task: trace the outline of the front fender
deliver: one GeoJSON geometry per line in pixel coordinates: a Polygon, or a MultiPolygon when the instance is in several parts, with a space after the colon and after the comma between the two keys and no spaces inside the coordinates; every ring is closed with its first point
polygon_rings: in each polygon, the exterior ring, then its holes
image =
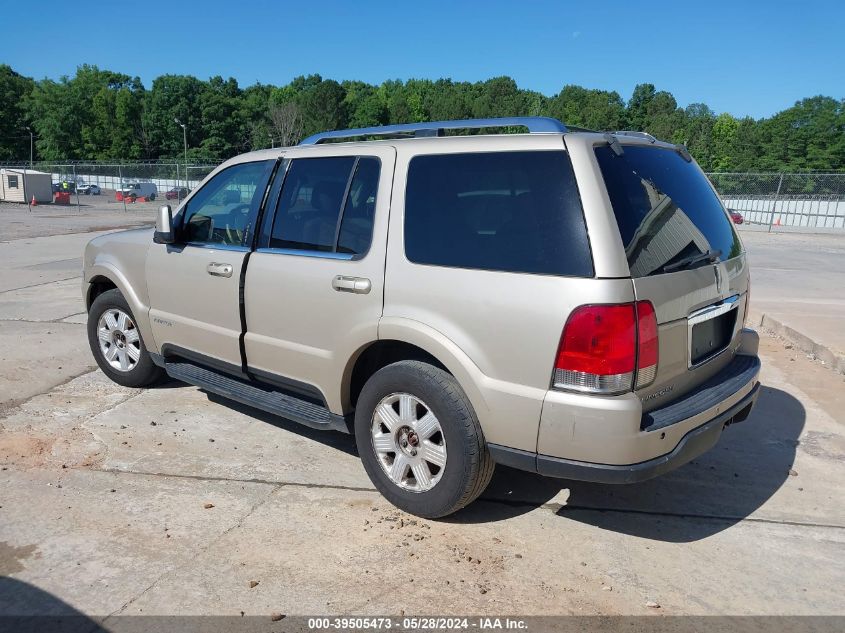
{"type": "Polygon", "coordinates": [[[137,243],[140,236],[132,236],[130,232],[106,235],[89,242],[85,251],[82,290],[86,308],[91,302],[92,281],[102,277],[114,284],[128,302],[145,345],[149,351],[158,352],[158,347],[150,327],[149,314],[150,309],[145,276],[146,253],[148,249],[137,243]]]}
{"type": "Polygon", "coordinates": [[[101,277],[109,280],[115,285],[127,301],[131,309],[137,326],[147,349],[152,352],[158,352],[158,347],[153,335],[149,319],[149,305],[143,301],[140,294],[121,271],[112,264],[108,263],[98,263],[87,269],[83,281],[83,290],[86,306],[90,305],[89,299],[92,287],[91,280],[101,277]]]}

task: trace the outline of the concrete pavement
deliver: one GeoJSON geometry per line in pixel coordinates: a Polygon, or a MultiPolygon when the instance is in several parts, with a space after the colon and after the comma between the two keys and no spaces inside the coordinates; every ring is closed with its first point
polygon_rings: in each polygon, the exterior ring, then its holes
{"type": "Polygon", "coordinates": [[[81,305],[70,261],[84,236],[57,236],[1,246],[24,281],[0,280],[0,336],[5,336],[0,361],[0,517],[0,573],[17,582],[0,593],[0,614],[29,614],[57,601],[89,615],[186,614],[406,614],[844,614],[845,556],[845,441],[842,378],[769,337],[762,338],[763,388],[757,408],[747,422],[728,428],[716,449],[666,477],[637,485],[618,487],[545,479],[501,467],[481,500],[446,521],[423,521],[396,511],[372,489],[348,435],[313,431],[250,409],[211,398],[198,389],[174,383],[150,390],[121,389],[95,370],[85,342],[81,305]]]}
{"type": "Polygon", "coordinates": [[[762,324],[840,373],[845,373],[845,233],[831,234],[766,233],[755,230],[742,230],[741,237],[748,251],[752,269],[752,292],[751,307],[755,326],[762,324]]]}

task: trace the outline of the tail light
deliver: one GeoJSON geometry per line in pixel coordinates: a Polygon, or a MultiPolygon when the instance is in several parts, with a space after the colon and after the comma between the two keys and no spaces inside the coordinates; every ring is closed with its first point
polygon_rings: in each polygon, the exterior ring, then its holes
{"type": "Polygon", "coordinates": [[[588,305],[577,308],[570,316],[563,330],[556,360],[553,383],[554,388],[593,393],[609,394],[630,391],[634,386],[635,375],[637,389],[653,382],[656,373],[658,354],[657,322],[653,306],[648,300],[639,302],[614,305],[588,305]]]}

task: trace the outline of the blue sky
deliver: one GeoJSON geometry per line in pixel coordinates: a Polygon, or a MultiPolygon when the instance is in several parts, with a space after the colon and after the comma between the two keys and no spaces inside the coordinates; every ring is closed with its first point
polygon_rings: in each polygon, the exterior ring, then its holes
{"type": "Polygon", "coordinates": [[[256,82],[282,84],[301,74],[319,73],[325,78],[358,79],[373,83],[395,78],[447,78],[472,81],[508,74],[522,87],[554,95],[567,83],[618,91],[626,101],[637,83],[648,82],[673,93],[681,106],[703,101],[719,112],[764,117],[786,108],[799,99],[819,94],[845,98],[845,2],[807,0],[801,3],[770,1],[638,2],[617,0],[557,1],[408,2],[375,0],[333,1],[206,0],[200,3],[152,0],[136,3],[41,0],[34,20],[31,3],[17,2],[4,5],[0,59],[21,73],[38,78],[71,75],[82,62],[140,77],[148,88],[156,76],[167,73],[234,76],[243,87],[256,82]],[[15,24],[33,25],[31,29],[9,28],[15,24]]]}

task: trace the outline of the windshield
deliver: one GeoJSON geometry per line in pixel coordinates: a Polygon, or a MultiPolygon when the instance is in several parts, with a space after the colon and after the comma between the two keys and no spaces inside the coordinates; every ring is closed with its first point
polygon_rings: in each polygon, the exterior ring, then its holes
{"type": "Polygon", "coordinates": [[[686,269],[732,258],[742,253],[740,242],[718,198],[701,170],[672,149],[644,146],[624,146],[623,155],[617,156],[609,145],[596,148],[596,154],[604,179],[625,249],[632,277],[639,277],[686,269]]]}

